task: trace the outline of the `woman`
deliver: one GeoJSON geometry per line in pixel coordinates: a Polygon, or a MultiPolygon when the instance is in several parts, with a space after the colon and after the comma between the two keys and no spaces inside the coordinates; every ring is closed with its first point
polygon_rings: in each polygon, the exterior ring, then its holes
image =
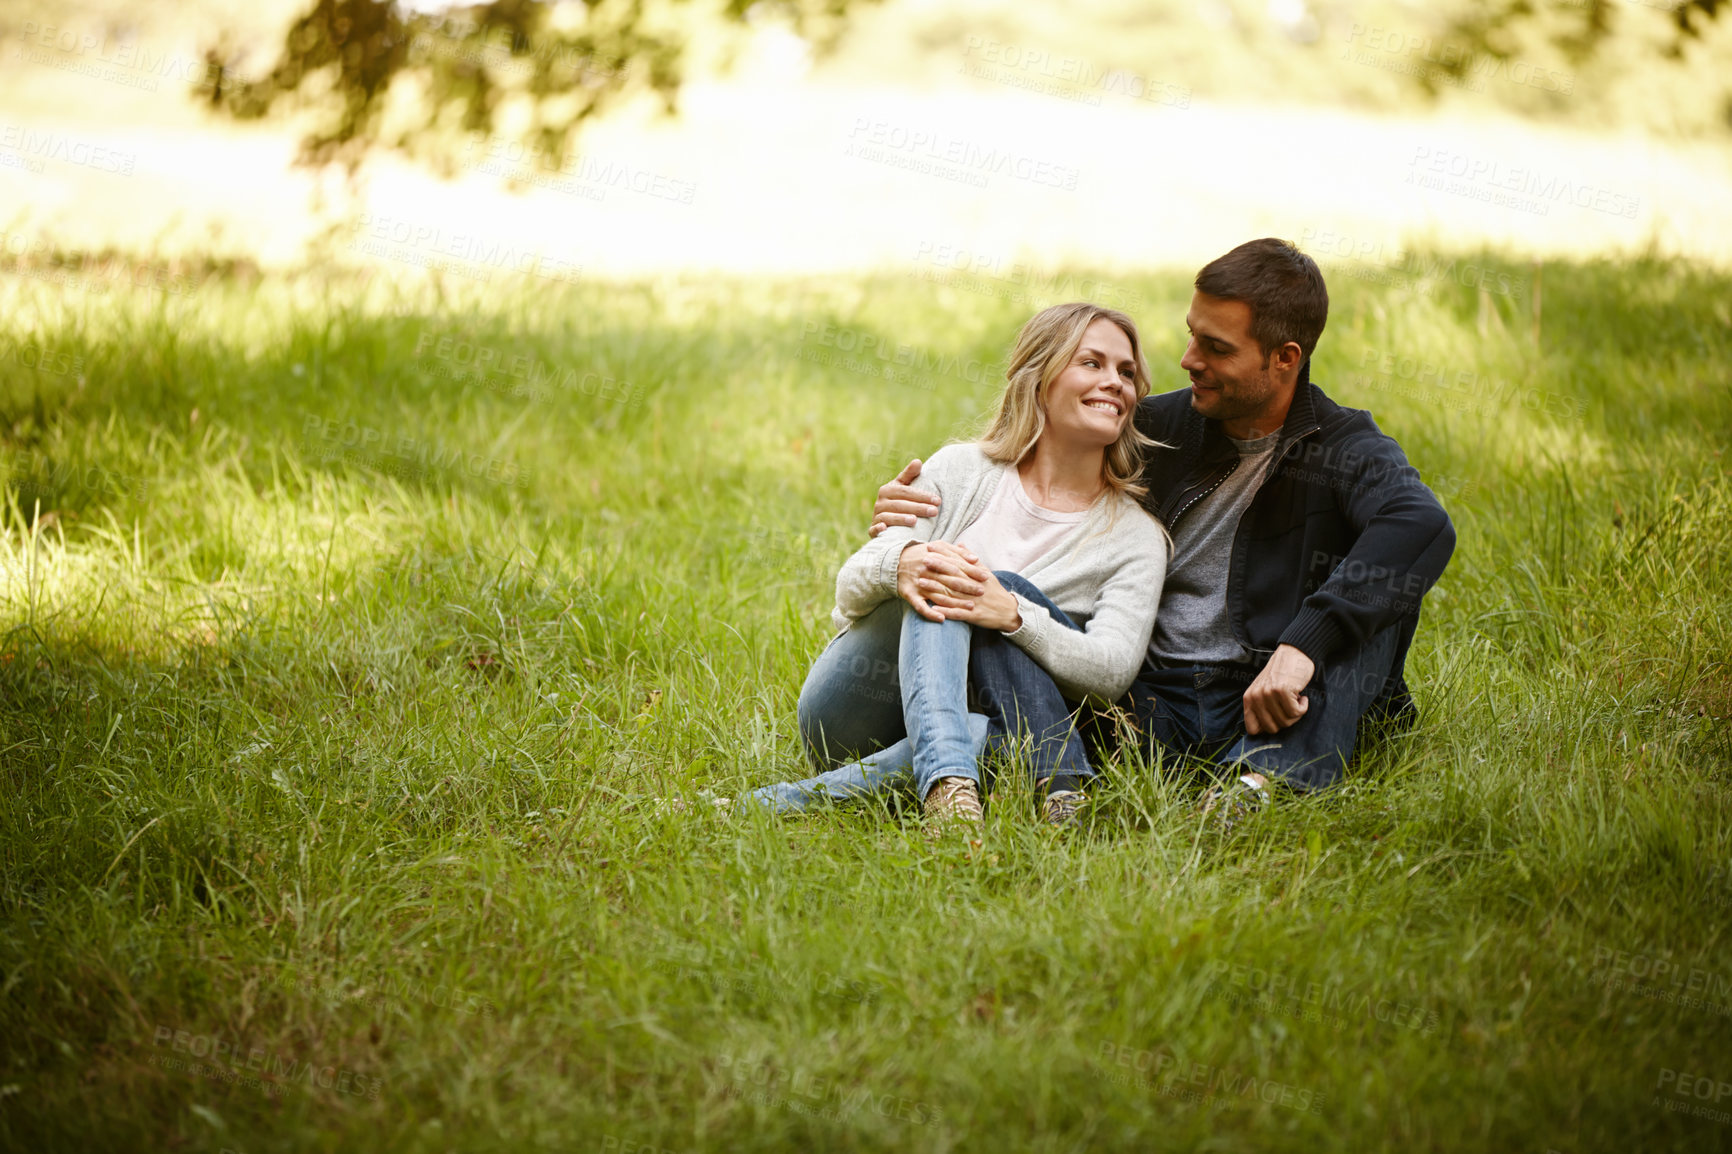
{"type": "MultiPolygon", "coordinates": [[[[1017,339],[995,417],[981,441],[943,447],[922,466],[921,483],[942,498],[937,516],[887,530],[848,559],[839,574],[833,620],[839,631],[809,672],[798,706],[801,736],[819,777],[761,788],[748,796],[777,811],[801,810],[819,801],[857,797],[901,780],[910,769],[928,820],[980,820],[979,757],[991,729],[1005,735],[1013,719],[967,712],[970,644],[1009,642],[1024,648],[1070,698],[1118,699],[1132,683],[1148,646],[1167,562],[1166,532],[1138,503],[1142,448],[1154,444],[1134,428],[1135,405],[1149,392],[1149,376],[1134,324],[1124,313],[1075,302],[1046,309],[1025,324],[1017,339]],[[958,596],[958,587],[985,589],[976,596],[958,596]]],[[[1092,773],[1075,732],[1037,747],[1035,771],[1048,821],[1069,823],[1088,799],[1081,788],[1092,773]]]]}

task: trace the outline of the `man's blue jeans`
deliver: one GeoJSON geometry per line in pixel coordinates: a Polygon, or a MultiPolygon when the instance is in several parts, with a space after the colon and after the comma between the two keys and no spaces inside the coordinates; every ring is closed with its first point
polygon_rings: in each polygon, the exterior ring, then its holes
{"type": "MultiPolygon", "coordinates": [[[[1261,669],[1253,665],[1166,665],[1148,660],[1128,694],[1118,704],[1134,717],[1147,756],[1192,756],[1262,773],[1303,791],[1331,786],[1353,758],[1360,719],[1386,691],[1400,637],[1400,628],[1390,627],[1373,636],[1367,644],[1320,670],[1306,690],[1307,712],[1298,722],[1277,734],[1252,737],[1244,731],[1242,695],[1261,669]]],[[[1022,705],[1023,724],[1035,733],[1052,732],[1069,724],[1072,705],[1060,696],[1049,675],[1017,648],[1009,645],[975,652],[970,669],[977,682],[993,681],[1006,686],[1022,705]]]]}
{"type": "MultiPolygon", "coordinates": [[[[855,798],[911,780],[920,798],[939,777],[960,776],[979,781],[979,760],[983,750],[1003,748],[1016,729],[1016,701],[1009,687],[994,686],[978,696],[983,712],[969,712],[972,651],[997,644],[1014,648],[998,631],[973,627],[959,621],[927,621],[899,599],[884,603],[830,643],[814,664],[802,688],[797,714],[801,739],[816,776],[759,788],[750,795],[777,811],[798,811],[817,803],[855,798]]],[[[1045,604],[1064,625],[1076,627],[1030,583],[1012,572],[995,573],[1004,586],[1045,604]]],[[[1066,756],[1089,772],[1080,740],[1046,745],[1049,761],[1066,756]]]]}
{"type": "Polygon", "coordinates": [[[1276,734],[1252,736],[1245,732],[1242,697],[1262,667],[1247,665],[1168,666],[1146,663],[1125,704],[1135,718],[1151,759],[1157,749],[1173,754],[1200,756],[1243,770],[1255,770],[1298,790],[1316,790],[1334,784],[1354,757],[1360,720],[1385,690],[1399,639],[1399,628],[1389,627],[1374,635],[1365,645],[1318,671],[1304,691],[1308,710],[1297,722],[1276,734]]]}

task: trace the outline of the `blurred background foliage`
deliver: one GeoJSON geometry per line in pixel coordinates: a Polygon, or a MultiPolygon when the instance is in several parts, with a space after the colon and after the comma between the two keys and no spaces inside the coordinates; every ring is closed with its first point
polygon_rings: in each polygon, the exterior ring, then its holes
{"type": "MultiPolygon", "coordinates": [[[[564,160],[580,126],[627,92],[648,91],[672,110],[687,67],[686,53],[695,21],[682,18],[695,7],[684,0],[587,0],[580,4],[511,0],[418,11],[392,0],[316,0],[287,28],[276,64],[264,75],[249,79],[235,49],[226,46],[206,48],[208,100],[213,107],[246,120],[263,117],[292,99],[326,108],[329,117],[304,141],[304,161],[357,163],[368,148],[380,143],[439,161],[446,155],[435,144],[448,129],[492,135],[508,130],[558,163],[564,160]],[[407,102],[391,99],[405,88],[413,98],[407,102]]],[[[852,0],[778,0],[773,4],[728,0],[696,14],[696,24],[745,23],[753,17],[785,20],[794,33],[825,47],[833,44],[852,0]]]]}
{"type": "Polygon", "coordinates": [[[1719,137],[1732,130],[1732,24],[1718,0],[1453,0],[1449,2],[1310,0],[1082,0],[1060,4],[1006,4],[992,0],[504,0],[450,7],[396,0],[267,0],[241,8],[197,0],[184,4],[95,0],[75,5],[23,0],[0,13],[0,40],[28,40],[25,31],[77,12],[79,21],[116,38],[177,35],[194,46],[203,64],[188,93],[193,103],[239,119],[293,119],[301,131],[303,163],[355,166],[375,147],[403,152],[448,173],[454,144],[468,133],[515,137],[543,151],[554,168],[570,154],[582,126],[618,102],[642,95],[673,111],[683,83],[725,72],[754,35],[792,36],[822,71],[848,81],[900,85],[951,82],[974,66],[1080,91],[1120,73],[1182,90],[1194,99],[1233,103],[1296,103],[1382,111],[1444,108],[1503,112],[1568,125],[1688,138],[1719,137]]]}

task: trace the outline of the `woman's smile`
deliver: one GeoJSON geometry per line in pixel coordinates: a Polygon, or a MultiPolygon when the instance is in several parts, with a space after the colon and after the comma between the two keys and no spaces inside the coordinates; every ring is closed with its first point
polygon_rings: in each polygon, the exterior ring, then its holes
{"type": "Polygon", "coordinates": [[[1054,378],[1049,388],[1047,407],[1050,432],[1088,444],[1109,445],[1119,437],[1136,391],[1136,360],[1129,339],[1117,325],[1107,319],[1097,319],[1089,325],[1071,360],[1054,378]]]}

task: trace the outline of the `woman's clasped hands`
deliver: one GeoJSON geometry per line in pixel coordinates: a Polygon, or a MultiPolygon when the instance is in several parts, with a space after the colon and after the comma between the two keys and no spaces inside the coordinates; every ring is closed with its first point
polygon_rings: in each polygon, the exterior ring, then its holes
{"type": "Polygon", "coordinates": [[[953,620],[1012,633],[1021,627],[1020,607],[1014,595],[1004,588],[993,573],[982,566],[973,552],[944,540],[911,544],[902,549],[897,568],[897,591],[920,615],[934,621],[953,620]]]}

